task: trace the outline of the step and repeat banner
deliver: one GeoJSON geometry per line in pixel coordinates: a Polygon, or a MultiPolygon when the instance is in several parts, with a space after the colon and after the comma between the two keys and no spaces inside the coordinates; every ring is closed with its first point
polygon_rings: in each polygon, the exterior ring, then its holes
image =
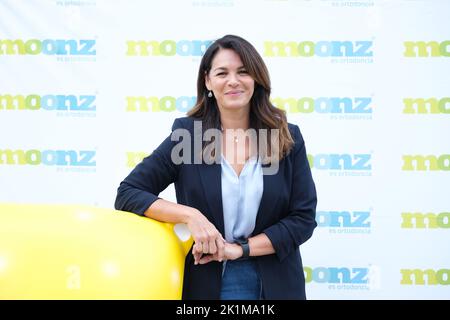
{"type": "MultiPolygon", "coordinates": [[[[211,42],[227,33],[239,35],[252,42],[267,63],[272,79],[274,105],[285,110],[289,121],[299,125],[305,139],[308,156],[318,191],[317,228],[311,240],[301,246],[309,299],[450,299],[450,19],[450,1],[444,0],[241,0],[173,0],[169,1],[81,0],[0,0],[0,202],[85,204],[112,209],[119,182],[169,134],[174,119],[185,115],[195,102],[197,70],[203,53],[211,42]]],[[[161,194],[166,199],[175,201],[175,189],[171,186],[161,194]]]]}

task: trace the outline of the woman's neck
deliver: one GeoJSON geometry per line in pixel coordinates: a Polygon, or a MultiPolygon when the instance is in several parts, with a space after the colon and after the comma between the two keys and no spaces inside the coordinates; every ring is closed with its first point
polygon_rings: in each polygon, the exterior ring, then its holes
{"type": "Polygon", "coordinates": [[[246,130],[248,129],[250,124],[249,119],[249,114],[248,112],[242,113],[244,112],[221,112],[220,116],[220,120],[222,125],[222,129],[224,130],[229,129],[242,129],[246,130]]]}

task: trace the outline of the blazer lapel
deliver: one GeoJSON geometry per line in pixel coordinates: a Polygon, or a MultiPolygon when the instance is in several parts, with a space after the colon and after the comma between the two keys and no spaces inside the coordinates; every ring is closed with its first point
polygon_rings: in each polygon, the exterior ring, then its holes
{"type": "Polygon", "coordinates": [[[225,233],[224,228],[224,224],[223,209],[222,200],[221,177],[221,165],[216,163],[212,164],[200,164],[196,165],[199,172],[201,182],[209,209],[213,220],[212,223],[214,223],[219,232],[224,236],[225,233]]]}
{"type": "Polygon", "coordinates": [[[263,192],[256,218],[255,227],[254,231],[251,235],[256,235],[262,232],[263,227],[265,223],[265,219],[264,218],[272,214],[273,208],[276,203],[276,194],[280,191],[276,189],[279,184],[279,179],[280,173],[279,171],[274,175],[263,175],[263,192]]]}

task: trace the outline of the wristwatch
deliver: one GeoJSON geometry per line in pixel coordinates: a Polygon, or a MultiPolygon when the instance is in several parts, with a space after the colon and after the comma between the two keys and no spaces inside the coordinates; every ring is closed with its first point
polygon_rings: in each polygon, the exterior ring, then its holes
{"type": "Polygon", "coordinates": [[[250,255],[250,250],[249,246],[248,239],[237,239],[236,242],[238,244],[242,247],[243,253],[243,254],[240,259],[245,259],[249,257],[250,255]]]}

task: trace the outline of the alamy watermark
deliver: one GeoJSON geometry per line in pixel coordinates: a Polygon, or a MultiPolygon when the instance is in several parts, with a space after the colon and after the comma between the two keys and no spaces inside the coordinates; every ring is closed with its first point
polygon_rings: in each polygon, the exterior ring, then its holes
{"type": "Polygon", "coordinates": [[[223,131],[215,128],[206,129],[203,133],[201,121],[194,121],[194,131],[193,138],[189,130],[182,128],[175,129],[172,133],[171,140],[179,142],[172,148],[171,155],[171,160],[175,165],[186,164],[220,164],[221,160],[222,148],[225,148],[228,159],[233,159],[234,164],[244,165],[249,157],[247,155],[252,155],[258,159],[262,166],[263,175],[273,175],[277,173],[279,169],[279,151],[280,147],[279,138],[279,129],[257,129],[250,128],[246,130],[242,129],[227,129],[227,134],[225,137],[223,131]],[[247,145],[248,149],[243,147],[247,145]],[[270,138],[270,146],[268,142],[270,138]]]}

